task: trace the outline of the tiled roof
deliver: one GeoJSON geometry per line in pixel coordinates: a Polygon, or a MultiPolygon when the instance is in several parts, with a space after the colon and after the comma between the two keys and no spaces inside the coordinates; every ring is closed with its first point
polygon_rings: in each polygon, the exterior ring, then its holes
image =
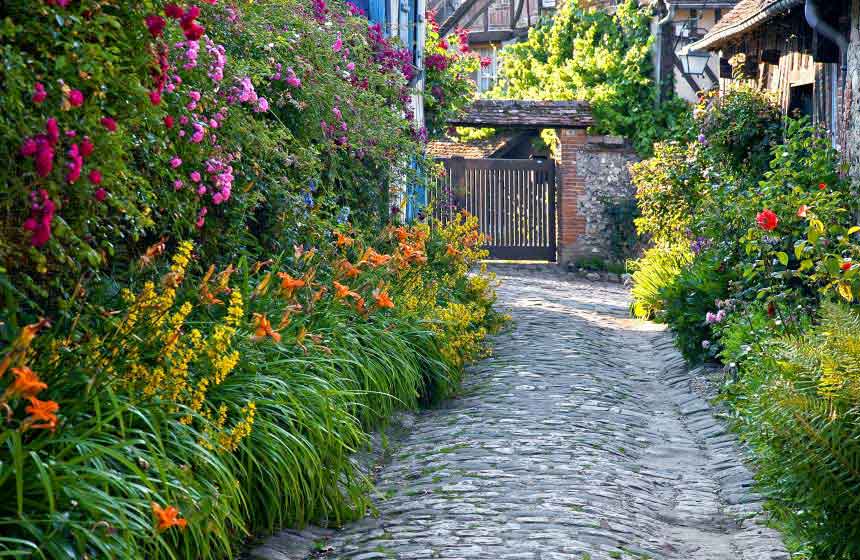
{"type": "Polygon", "coordinates": [[[521,128],[587,128],[595,124],[588,103],[580,101],[540,101],[518,100],[476,100],[460,115],[448,120],[449,124],[459,126],[521,128]]]}
{"type": "Polygon", "coordinates": [[[437,158],[446,158],[458,156],[463,158],[476,159],[492,157],[497,152],[503,148],[512,140],[518,136],[516,133],[507,133],[503,132],[486,139],[459,142],[447,137],[442,140],[432,141],[427,144],[427,152],[430,157],[437,158]]]}
{"type": "Polygon", "coordinates": [[[689,46],[688,50],[716,49],[731,37],[745,32],[754,28],[768,20],[794,7],[802,4],[804,0],[742,0],[715,25],[708,32],[704,38],[689,46]]]}

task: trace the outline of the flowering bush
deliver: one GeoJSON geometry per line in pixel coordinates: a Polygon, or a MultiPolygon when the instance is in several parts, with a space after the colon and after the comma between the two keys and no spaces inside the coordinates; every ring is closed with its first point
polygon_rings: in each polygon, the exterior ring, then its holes
{"type": "Polygon", "coordinates": [[[335,524],[365,512],[368,483],[356,470],[350,455],[368,441],[368,431],[394,409],[446,396],[456,387],[464,364],[486,352],[485,336],[496,324],[492,278],[468,276],[483,243],[473,219],[462,218],[447,227],[430,224],[396,227],[389,220],[388,187],[419,173],[421,144],[411,113],[411,58],[345,2],[292,0],[111,3],[94,0],[14,0],[4,5],[0,133],[6,154],[0,263],[0,404],[7,420],[0,432],[0,555],[52,558],[232,558],[243,537],[316,520],[335,524]]]}
{"type": "Polygon", "coordinates": [[[475,84],[470,78],[480,67],[489,65],[491,61],[484,59],[469,49],[467,31],[461,30],[451,36],[441,38],[434,11],[429,11],[427,15],[427,32],[424,55],[426,67],[425,92],[426,124],[428,133],[431,138],[439,137],[445,134],[448,128],[446,120],[466,107],[476,94],[475,84]]]}
{"type": "MultiPolygon", "coordinates": [[[[420,151],[410,119],[407,81],[414,72],[402,52],[382,37],[380,30],[339,3],[328,6],[317,17],[314,7],[295,0],[268,0],[240,7],[210,1],[199,6],[161,2],[117,6],[88,1],[67,3],[13,2],[4,28],[4,108],[0,129],[9,164],[4,172],[4,235],[0,247],[3,270],[17,270],[0,287],[25,317],[54,312],[55,301],[72,302],[96,280],[100,271],[123,266],[114,256],[137,252],[164,235],[200,238],[205,253],[224,256],[241,253],[250,243],[276,249],[285,232],[308,220],[308,209],[327,219],[346,207],[354,209],[352,221],[377,223],[387,217],[385,179],[408,170],[410,155],[420,151]]],[[[20,324],[15,313],[2,321],[8,325],[20,324]]],[[[288,246],[296,240],[296,233],[287,233],[288,246]]]]}
{"type": "Polygon", "coordinates": [[[857,502],[848,490],[858,480],[851,468],[857,458],[853,364],[858,359],[856,311],[851,306],[860,296],[860,251],[856,186],[845,180],[838,155],[827,136],[804,119],[782,120],[779,109],[768,96],[743,87],[703,101],[696,114],[697,138],[687,145],[673,144],[658,147],[655,159],[636,166],[643,231],[664,242],[647,253],[639,270],[654,270],[675,251],[691,251],[693,258],[673,274],[634,277],[635,308],[651,312],[674,329],[679,347],[689,360],[722,360],[727,374],[722,388],[739,430],[755,451],[760,467],[760,479],[776,518],[789,532],[789,541],[803,558],[830,560],[855,557],[860,526],[854,521],[857,502]]]}

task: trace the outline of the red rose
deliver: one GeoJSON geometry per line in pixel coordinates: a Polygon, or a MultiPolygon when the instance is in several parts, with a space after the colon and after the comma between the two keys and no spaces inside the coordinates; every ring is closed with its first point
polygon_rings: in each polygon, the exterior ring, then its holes
{"type": "Polygon", "coordinates": [[[95,185],[99,185],[102,181],[102,176],[101,172],[97,169],[92,169],[88,175],[89,181],[95,185]]]}
{"type": "Polygon", "coordinates": [[[772,231],[777,227],[779,220],[776,214],[769,209],[765,209],[757,215],[756,220],[760,228],[766,231],[772,231]]]}
{"type": "Polygon", "coordinates": [[[102,202],[106,198],[107,192],[104,188],[98,188],[94,193],[94,197],[97,201],[102,202]]]}
{"type": "Polygon", "coordinates": [[[165,116],[163,121],[166,128],[171,129],[173,128],[174,124],[174,118],[170,115],[166,115],[168,116],[165,116]]]}
{"type": "Polygon", "coordinates": [[[818,186],[819,190],[825,190],[827,186],[825,183],[820,183],[818,186]]]}
{"type": "Polygon", "coordinates": [[[841,270],[846,271],[850,269],[852,267],[852,263],[849,261],[845,262],[842,262],[840,266],[841,270]]]}
{"type": "Polygon", "coordinates": [[[205,32],[205,28],[196,23],[193,21],[183,27],[184,34],[187,40],[194,41],[199,40],[205,32]]]}
{"type": "Polygon", "coordinates": [[[152,90],[149,94],[150,102],[151,100],[152,105],[159,105],[161,102],[161,95],[160,91],[156,90],[152,90]]]}

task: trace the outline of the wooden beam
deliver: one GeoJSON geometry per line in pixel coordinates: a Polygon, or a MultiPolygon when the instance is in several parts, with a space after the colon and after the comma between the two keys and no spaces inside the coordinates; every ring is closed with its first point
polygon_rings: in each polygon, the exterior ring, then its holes
{"type": "MultiPolygon", "coordinates": [[[[511,23],[511,29],[515,29],[518,22],[522,14],[523,9],[525,0],[519,0],[519,3],[513,16],[511,23]]],[[[513,1],[511,5],[513,7],[513,1]]]]}
{"type": "Polygon", "coordinates": [[[459,22],[471,9],[477,2],[479,0],[465,0],[442,24],[440,27],[440,36],[445,36],[457,26],[459,22]]]}

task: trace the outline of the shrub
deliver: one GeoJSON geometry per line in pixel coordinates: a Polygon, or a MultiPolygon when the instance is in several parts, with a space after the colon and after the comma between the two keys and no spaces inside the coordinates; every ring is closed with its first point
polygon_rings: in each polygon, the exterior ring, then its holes
{"type": "Polygon", "coordinates": [[[727,94],[714,91],[702,95],[699,105],[694,112],[694,120],[700,135],[700,141],[709,145],[715,150],[729,158],[730,164],[747,168],[752,173],[761,172],[766,169],[770,158],[769,154],[772,147],[780,143],[783,129],[783,118],[779,104],[772,94],[747,85],[733,86],[727,94]]]}

